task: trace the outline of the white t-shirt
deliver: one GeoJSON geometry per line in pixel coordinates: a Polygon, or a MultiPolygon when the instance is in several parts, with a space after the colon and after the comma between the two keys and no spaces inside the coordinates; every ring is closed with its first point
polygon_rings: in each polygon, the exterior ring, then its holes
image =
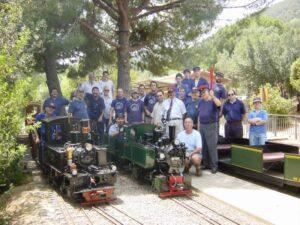
{"type": "Polygon", "coordinates": [[[177,136],[177,139],[179,139],[179,141],[185,143],[185,145],[187,148],[187,152],[191,152],[195,150],[197,148],[202,148],[202,140],[201,136],[199,132],[193,129],[192,133],[188,134],[187,134],[185,130],[181,131],[177,136]]]}
{"type": "Polygon", "coordinates": [[[109,88],[110,92],[109,90],[109,95],[112,99],[113,98],[114,86],[113,82],[110,80],[105,81],[101,80],[100,81],[98,84],[99,90],[102,95],[103,95],[104,91],[104,88],[105,86],[109,88]]]}
{"type": "Polygon", "coordinates": [[[92,94],[92,89],[93,87],[97,87],[98,86],[96,81],[91,82],[89,81],[85,81],[87,82],[83,82],[81,86],[84,90],[85,93],[89,93],[92,94]]]}
{"type": "Polygon", "coordinates": [[[160,124],[163,122],[161,121],[164,109],[163,108],[163,103],[156,102],[153,108],[153,110],[151,114],[152,119],[153,118],[155,126],[156,125],[160,124]]]}
{"type": "MultiPolygon", "coordinates": [[[[180,118],[184,117],[183,116],[186,112],[186,108],[183,102],[184,101],[179,100],[178,98],[174,98],[173,101],[171,110],[170,115],[170,119],[180,118]]],[[[167,112],[170,107],[171,103],[171,98],[164,100],[163,105],[164,113],[163,111],[164,118],[167,118],[167,112]]]]}

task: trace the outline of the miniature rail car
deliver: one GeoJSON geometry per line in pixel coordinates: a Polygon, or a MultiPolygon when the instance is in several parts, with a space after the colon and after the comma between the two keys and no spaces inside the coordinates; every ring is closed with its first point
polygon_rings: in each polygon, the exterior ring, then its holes
{"type": "Polygon", "coordinates": [[[219,161],[219,166],[221,170],[241,175],[267,183],[279,186],[289,186],[300,187],[300,156],[298,147],[278,143],[268,142],[263,146],[249,146],[249,140],[245,139],[232,139],[228,140],[223,140],[223,142],[218,145],[219,161]]]}
{"type": "Polygon", "coordinates": [[[164,131],[150,124],[136,124],[132,125],[124,125],[122,129],[123,130],[117,137],[106,137],[105,141],[108,147],[108,153],[111,157],[120,167],[125,165],[130,166],[133,176],[137,179],[145,179],[151,182],[153,190],[158,193],[161,198],[172,196],[185,195],[191,193],[191,177],[186,174],[182,174],[180,170],[184,162],[186,149],[183,143],[179,143],[177,139],[172,143],[169,138],[162,136],[164,135],[164,131]]]}
{"type": "Polygon", "coordinates": [[[45,140],[40,144],[38,154],[39,163],[42,169],[47,176],[49,182],[60,188],[60,191],[69,198],[78,201],[82,204],[92,204],[112,201],[114,198],[114,183],[116,182],[117,170],[116,166],[112,163],[107,163],[107,157],[106,148],[92,144],[94,134],[90,131],[89,120],[83,120],[79,121],[68,117],[55,117],[42,120],[45,131],[45,140]]]}

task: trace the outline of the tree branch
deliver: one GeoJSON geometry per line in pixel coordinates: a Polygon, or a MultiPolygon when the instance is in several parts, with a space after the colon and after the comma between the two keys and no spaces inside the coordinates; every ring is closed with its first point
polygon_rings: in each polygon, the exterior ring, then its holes
{"type": "Polygon", "coordinates": [[[110,38],[106,37],[98,32],[95,28],[91,27],[86,21],[80,20],[79,21],[80,25],[87,31],[93,35],[94,36],[102,40],[106,43],[113,47],[118,48],[121,46],[117,43],[111,40],[110,38]]]}
{"type": "Polygon", "coordinates": [[[134,45],[130,46],[130,50],[128,51],[132,52],[137,51],[143,48],[147,45],[147,42],[145,41],[141,41],[143,42],[140,42],[134,45]]]}
{"type": "Polygon", "coordinates": [[[275,0],[255,0],[249,3],[244,5],[230,6],[225,6],[221,8],[228,9],[243,8],[249,8],[257,6],[260,6],[266,4],[270,4],[275,0]]]}
{"type": "Polygon", "coordinates": [[[134,16],[138,15],[141,11],[147,8],[150,2],[150,0],[143,0],[142,2],[138,7],[134,8],[131,9],[131,12],[133,15],[134,16]]]}
{"type": "Polygon", "coordinates": [[[98,6],[98,7],[103,9],[108,15],[116,21],[118,21],[119,18],[116,10],[111,3],[107,3],[107,1],[103,0],[93,0],[93,3],[98,6]]]}
{"type": "Polygon", "coordinates": [[[128,20],[128,16],[125,9],[124,8],[123,2],[124,1],[120,0],[115,1],[117,2],[118,9],[122,18],[125,20],[128,20]]]}
{"type": "Polygon", "coordinates": [[[167,4],[157,6],[147,7],[144,8],[148,11],[144,13],[136,16],[131,19],[133,21],[135,21],[141,18],[149,16],[149,15],[157,13],[163,11],[169,10],[171,9],[180,7],[182,3],[183,3],[187,0],[176,0],[178,1],[174,1],[167,4]]]}

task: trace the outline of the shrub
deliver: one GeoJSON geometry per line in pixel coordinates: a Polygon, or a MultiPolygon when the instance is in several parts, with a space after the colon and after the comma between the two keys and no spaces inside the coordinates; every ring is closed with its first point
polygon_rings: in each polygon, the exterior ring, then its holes
{"type": "Polygon", "coordinates": [[[299,58],[292,64],[291,69],[290,82],[292,86],[296,91],[300,92],[300,58],[299,58]]]}

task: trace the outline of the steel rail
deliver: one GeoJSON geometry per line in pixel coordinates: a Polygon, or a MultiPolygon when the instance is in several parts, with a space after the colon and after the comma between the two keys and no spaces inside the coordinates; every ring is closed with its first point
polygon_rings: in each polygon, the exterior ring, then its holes
{"type": "Polygon", "coordinates": [[[124,224],[109,214],[104,211],[103,209],[99,208],[97,208],[93,206],[92,209],[97,212],[97,213],[101,215],[111,222],[112,224],[117,225],[122,225],[124,224]]]}

